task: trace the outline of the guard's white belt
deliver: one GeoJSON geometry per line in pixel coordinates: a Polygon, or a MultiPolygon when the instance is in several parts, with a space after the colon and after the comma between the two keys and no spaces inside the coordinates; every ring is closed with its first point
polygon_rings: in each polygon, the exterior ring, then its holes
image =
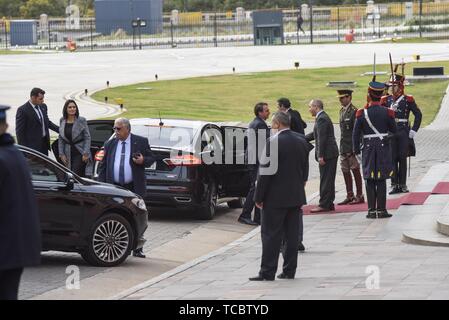
{"type": "Polygon", "coordinates": [[[377,138],[389,136],[387,135],[389,134],[385,133],[383,134],[372,134],[364,135],[363,138],[377,138]]]}
{"type": "Polygon", "coordinates": [[[396,121],[400,123],[404,123],[408,122],[408,119],[396,119],[396,121]]]}

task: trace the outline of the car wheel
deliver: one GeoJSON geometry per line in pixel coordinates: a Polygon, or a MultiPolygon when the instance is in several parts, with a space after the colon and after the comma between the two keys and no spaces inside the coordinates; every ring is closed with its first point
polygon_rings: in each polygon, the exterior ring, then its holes
{"type": "Polygon", "coordinates": [[[227,202],[228,207],[232,209],[234,209],[243,208],[246,198],[244,197],[240,197],[240,198],[230,201],[227,202]]]}
{"type": "Polygon", "coordinates": [[[89,239],[89,244],[86,250],[81,255],[87,262],[95,266],[108,267],[116,266],[122,263],[130,254],[134,240],[134,232],[129,222],[122,216],[118,214],[111,213],[103,216],[94,224],[89,239]]]}
{"type": "Polygon", "coordinates": [[[200,210],[199,218],[201,219],[208,220],[212,220],[215,215],[218,198],[216,183],[211,183],[209,186],[205,201],[203,205],[200,210]]]}

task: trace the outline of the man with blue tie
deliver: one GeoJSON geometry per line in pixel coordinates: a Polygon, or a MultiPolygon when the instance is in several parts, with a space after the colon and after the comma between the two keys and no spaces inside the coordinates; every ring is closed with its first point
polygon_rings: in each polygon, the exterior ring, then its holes
{"type": "MultiPolygon", "coordinates": [[[[104,144],[104,157],[99,166],[99,176],[98,180],[104,182],[114,184],[125,188],[137,194],[143,198],[146,192],[146,187],[145,168],[150,166],[155,160],[149,144],[148,139],[137,135],[131,134],[131,128],[129,120],[125,118],[120,118],[115,120],[114,127],[115,137],[104,144]]],[[[134,251],[133,255],[137,257],[146,258],[141,249],[134,251]]]]}
{"type": "Polygon", "coordinates": [[[22,106],[18,108],[16,115],[16,129],[17,143],[24,146],[31,148],[48,156],[48,150],[50,150],[50,138],[49,129],[59,133],[59,127],[49,120],[46,104],[44,104],[44,99],[45,91],[39,88],[32,88],[30,95],[30,100],[22,106]]]}

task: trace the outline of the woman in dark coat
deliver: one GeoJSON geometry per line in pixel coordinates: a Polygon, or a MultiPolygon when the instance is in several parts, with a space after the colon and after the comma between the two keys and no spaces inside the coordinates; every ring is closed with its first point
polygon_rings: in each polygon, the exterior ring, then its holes
{"type": "Polygon", "coordinates": [[[60,120],[59,137],[59,156],[64,165],[81,177],[92,176],[93,167],[93,163],[90,150],[91,146],[91,138],[86,119],[79,116],[79,110],[75,100],[67,100],[63,108],[63,116],[60,120]]]}

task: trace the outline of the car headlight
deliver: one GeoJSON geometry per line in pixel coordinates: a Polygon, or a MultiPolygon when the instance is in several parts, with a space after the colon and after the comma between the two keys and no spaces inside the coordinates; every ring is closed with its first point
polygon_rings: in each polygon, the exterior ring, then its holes
{"type": "Polygon", "coordinates": [[[143,200],[139,198],[133,198],[131,201],[136,207],[142,210],[147,211],[146,205],[144,201],[145,200],[143,200]]]}

